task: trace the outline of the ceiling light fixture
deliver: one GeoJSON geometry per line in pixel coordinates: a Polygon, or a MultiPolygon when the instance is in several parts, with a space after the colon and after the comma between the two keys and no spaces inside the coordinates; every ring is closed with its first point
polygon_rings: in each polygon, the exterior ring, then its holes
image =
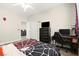
{"type": "Polygon", "coordinates": [[[25,12],[27,8],[29,8],[33,9],[31,5],[28,3],[16,3],[12,5],[17,6],[18,6],[18,5],[22,7],[24,10],[25,12]]]}

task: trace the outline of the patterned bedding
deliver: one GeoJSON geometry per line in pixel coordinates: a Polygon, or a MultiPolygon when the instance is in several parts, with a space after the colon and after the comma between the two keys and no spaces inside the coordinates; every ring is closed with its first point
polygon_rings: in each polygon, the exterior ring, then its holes
{"type": "Polygon", "coordinates": [[[59,49],[58,49],[54,46],[49,44],[40,42],[41,43],[37,43],[37,44],[32,46],[26,50],[22,52],[28,56],[60,56],[59,49]]]}
{"type": "Polygon", "coordinates": [[[40,41],[38,41],[34,39],[25,39],[27,40],[22,40],[15,42],[14,41],[14,45],[18,48],[16,49],[20,49],[24,48],[29,47],[38,43],[40,41]]]}
{"type": "Polygon", "coordinates": [[[54,46],[56,45],[53,45],[41,42],[38,41],[33,39],[29,39],[22,41],[14,43],[14,44],[17,48],[18,49],[22,52],[27,56],[60,56],[60,53],[58,48],[56,47],[54,46]],[[20,49],[25,48],[26,48],[29,47],[28,49],[22,50],[20,49]]]}

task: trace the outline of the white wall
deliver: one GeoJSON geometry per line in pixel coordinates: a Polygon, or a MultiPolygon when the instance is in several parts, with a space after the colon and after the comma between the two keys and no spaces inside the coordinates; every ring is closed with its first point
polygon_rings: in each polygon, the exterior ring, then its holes
{"type": "MultiPolygon", "coordinates": [[[[51,35],[53,35],[55,31],[58,31],[60,29],[71,28],[73,24],[74,26],[75,22],[75,8],[74,4],[64,4],[59,6],[58,6],[52,9],[47,11],[43,11],[43,12],[35,15],[29,18],[29,20],[31,20],[36,21],[41,23],[42,22],[46,21],[50,21],[51,31],[51,35]]],[[[41,27],[41,26],[42,25],[38,26],[41,27]]],[[[39,31],[38,30],[38,32],[39,32],[39,31]]]]}
{"type": "Polygon", "coordinates": [[[26,21],[26,24],[28,25],[22,24],[21,23],[23,16],[22,18],[14,12],[9,10],[6,10],[1,8],[0,11],[0,41],[7,42],[21,39],[20,36],[20,30],[17,29],[25,29],[26,26],[27,34],[27,38],[31,38],[39,40],[39,29],[41,26],[41,22],[46,21],[50,21],[51,31],[51,35],[53,35],[55,31],[58,31],[58,29],[63,28],[71,28],[73,24],[74,26],[75,22],[75,9],[73,4],[64,4],[59,6],[58,6],[52,9],[52,8],[50,9],[52,10],[44,11],[41,13],[34,15],[27,20],[29,21],[26,21]],[[3,16],[6,16],[7,20],[5,22],[2,20],[3,16]]]}
{"type": "Polygon", "coordinates": [[[0,8],[0,42],[10,42],[21,39],[20,37],[20,33],[21,23],[20,24],[21,19],[20,16],[19,16],[15,13],[13,11],[7,10],[0,8]],[[3,21],[3,17],[5,16],[6,17],[6,21],[3,21]]]}

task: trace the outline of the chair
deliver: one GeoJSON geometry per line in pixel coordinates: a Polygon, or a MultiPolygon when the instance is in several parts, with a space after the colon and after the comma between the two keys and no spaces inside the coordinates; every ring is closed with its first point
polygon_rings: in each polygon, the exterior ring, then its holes
{"type": "Polygon", "coordinates": [[[64,47],[64,45],[70,46],[71,48],[71,38],[64,39],[59,32],[55,32],[53,38],[57,44],[58,43],[61,44],[62,49],[63,48],[67,48],[69,47],[64,47]]]}
{"type": "Polygon", "coordinates": [[[59,29],[59,32],[61,36],[64,40],[65,43],[63,44],[65,44],[68,45],[66,44],[71,45],[72,41],[72,38],[69,36],[71,36],[70,31],[70,29],[59,29]]]}
{"type": "Polygon", "coordinates": [[[56,41],[54,42],[57,43],[61,44],[62,48],[63,46],[63,39],[59,34],[59,32],[55,32],[53,37],[51,38],[56,41]]]}

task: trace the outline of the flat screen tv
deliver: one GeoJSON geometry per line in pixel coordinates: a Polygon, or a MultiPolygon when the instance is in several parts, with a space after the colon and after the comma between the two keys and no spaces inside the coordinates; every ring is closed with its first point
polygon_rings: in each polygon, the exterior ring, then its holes
{"type": "Polygon", "coordinates": [[[59,29],[59,32],[64,36],[70,36],[70,29],[59,29]]]}
{"type": "Polygon", "coordinates": [[[44,27],[50,27],[50,22],[42,22],[41,26],[44,27]]]}

